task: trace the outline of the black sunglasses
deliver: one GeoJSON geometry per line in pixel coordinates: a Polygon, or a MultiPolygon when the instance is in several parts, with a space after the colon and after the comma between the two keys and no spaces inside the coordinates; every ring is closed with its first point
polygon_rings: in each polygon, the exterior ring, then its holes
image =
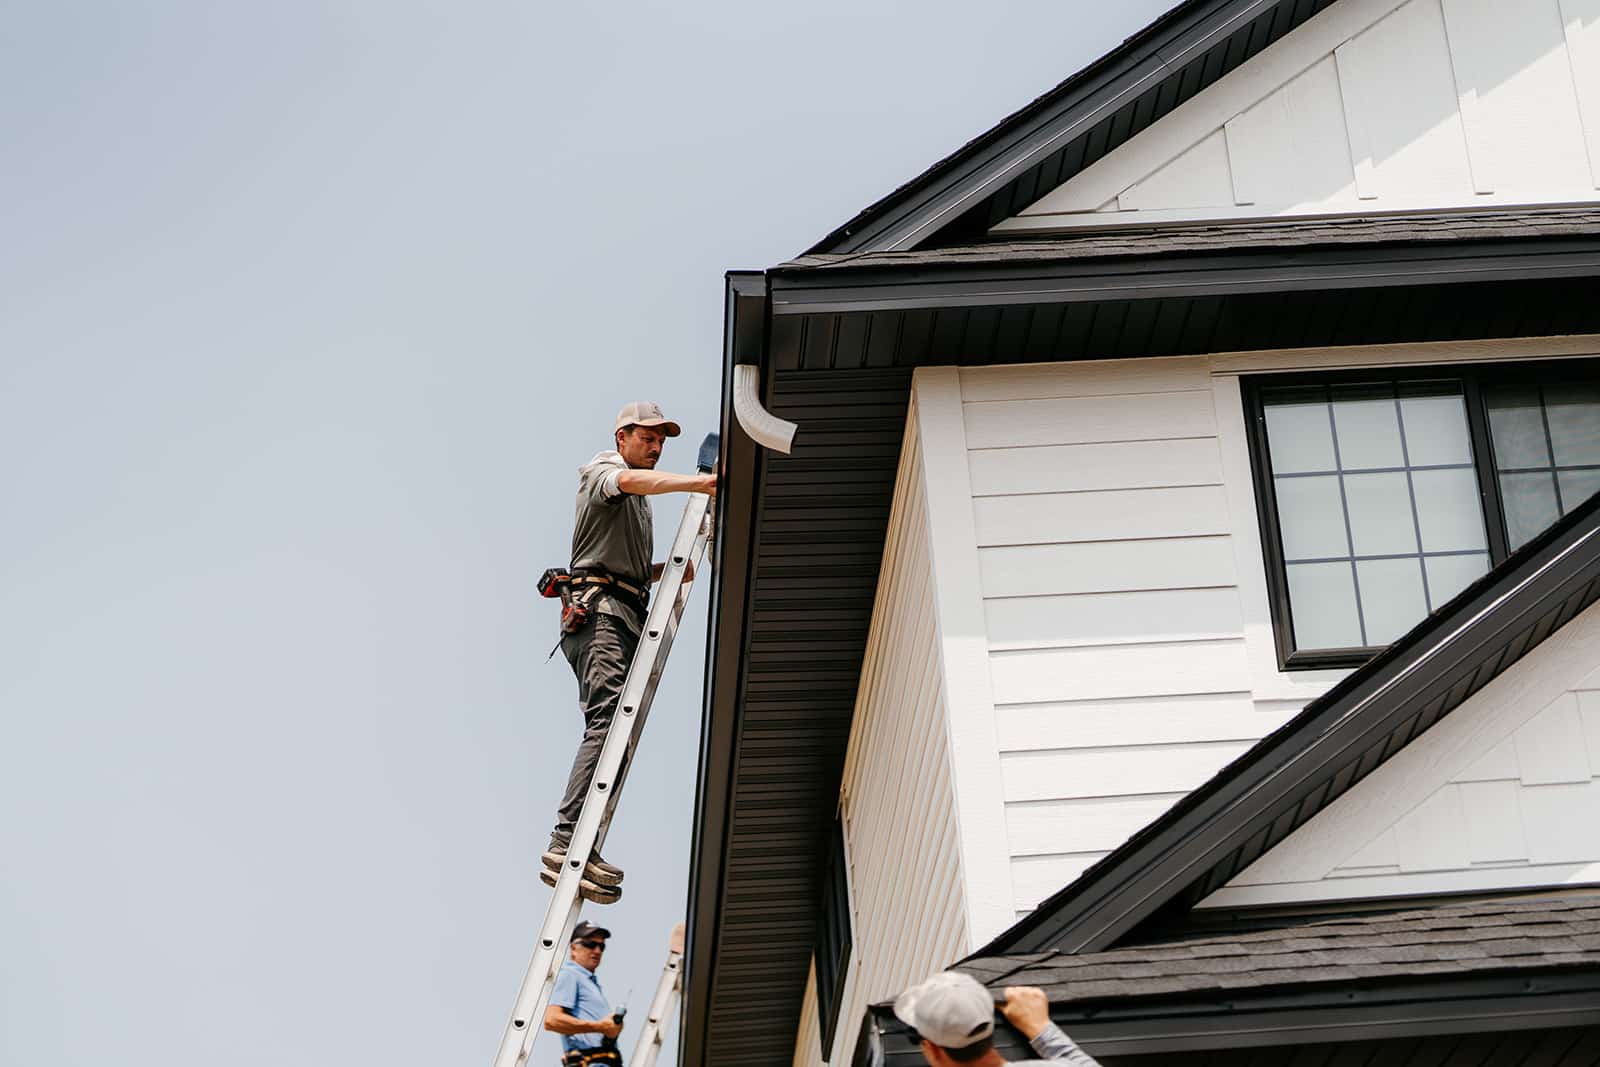
{"type": "Polygon", "coordinates": [[[590,949],[597,950],[604,950],[607,943],[603,940],[592,940],[584,939],[578,941],[577,944],[590,949]]]}

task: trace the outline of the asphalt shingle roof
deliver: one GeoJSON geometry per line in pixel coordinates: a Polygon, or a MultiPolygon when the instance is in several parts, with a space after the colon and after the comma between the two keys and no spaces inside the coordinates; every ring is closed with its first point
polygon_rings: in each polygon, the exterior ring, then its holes
{"type": "Polygon", "coordinates": [[[1106,1000],[1257,989],[1376,979],[1397,979],[1478,972],[1600,966],[1600,893],[1568,897],[1485,901],[1373,915],[1335,918],[1275,929],[1137,946],[1076,956],[1051,953],[976,958],[958,966],[998,990],[1009,984],[1043,986],[1054,1005],[1106,1000]]]}
{"type": "Polygon", "coordinates": [[[1350,216],[1176,225],[1110,232],[1098,231],[1068,237],[1006,241],[909,251],[868,252],[849,254],[808,254],[780,265],[776,270],[821,270],[1009,264],[1193,252],[1302,247],[1310,245],[1414,243],[1600,235],[1600,204],[1575,207],[1536,208],[1350,216]]]}

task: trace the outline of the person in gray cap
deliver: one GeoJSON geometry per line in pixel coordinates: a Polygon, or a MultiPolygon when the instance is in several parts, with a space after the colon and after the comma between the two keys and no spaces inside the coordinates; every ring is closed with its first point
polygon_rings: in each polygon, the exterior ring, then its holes
{"type": "MultiPolygon", "coordinates": [[[[935,975],[897,997],[892,1008],[896,1016],[913,1029],[925,1061],[933,1067],[957,1064],[978,1067],[1002,1067],[1008,1062],[993,1046],[995,1003],[989,990],[971,976],[951,970],[935,975]]],[[[1099,1067],[1098,1062],[1077,1046],[1050,1020],[1048,998],[1038,987],[1006,987],[1006,998],[999,1011],[1028,1040],[1040,1058],[1019,1062],[1026,1064],[1065,1063],[1080,1067],[1099,1067]]]]}
{"type": "MultiPolygon", "coordinates": [[[[614,450],[601,452],[580,469],[570,567],[571,579],[560,647],[576,675],[585,727],[557,813],[549,844],[542,857],[541,880],[553,886],[563,863],[638,643],[652,581],[659,579],[663,565],[652,562],[653,531],[649,496],[681,492],[716,493],[716,476],[671,474],[654,470],[667,439],[680,435],[680,425],[666,418],[658,404],[641,401],[624,405],[614,422],[614,450]]],[[[620,900],[623,871],[595,854],[589,856],[579,888],[583,899],[602,904],[620,900]]]]}
{"type": "Polygon", "coordinates": [[[572,1067],[622,1067],[616,1041],[623,1027],[603,991],[595,972],[603,957],[611,931],[585,921],[577,924],[571,937],[569,958],[559,970],[544,1018],[544,1029],[562,1035],[563,1064],[572,1067]]]}

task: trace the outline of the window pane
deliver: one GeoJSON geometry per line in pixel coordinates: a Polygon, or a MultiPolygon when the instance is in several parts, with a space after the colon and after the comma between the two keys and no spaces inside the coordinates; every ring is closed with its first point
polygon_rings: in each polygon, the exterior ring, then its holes
{"type": "Polygon", "coordinates": [[[1336,469],[1332,436],[1325,391],[1320,388],[1273,389],[1262,392],[1272,468],[1276,474],[1312,471],[1331,471],[1336,469]]]}
{"type": "Polygon", "coordinates": [[[1572,511],[1591,496],[1600,491],[1600,468],[1591,470],[1563,471],[1558,473],[1557,477],[1559,485],[1563,514],[1572,511]]]}
{"type": "Polygon", "coordinates": [[[1397,410],[1392,385],[1342,387],[1333,390],[1333,406],[1341,468],[1346,470],[1404,466],[1397,410]]]}
{"type": "Polygon", "coordinates": [[[1500,387],[1484,392],[1497,469],[1548,466],[1550,462],[1539,398],[1538,389],[1533,387],[1500,387]]]}
{"type": "Polygon", "coordinates": [[[1360,598],[1366,629],[1366,643],[1370,645],[1388,644],[1408,631],[1428,613],[1423,588],[1422,561],[1414,557],[1394,560],[1361,561],[1356,564],[1360,598]]]}
{"type": "Polygon", "coordinates": [[[1417,552],[1417,542],[1406,473],[1348,474],[1344,480],[1349,512],[1352,537],[1356,555],[1375,555],[1417,552]]]}
{"type": "Polygon", "coordinates": [[[1545,387],[1544,395],[1551,440],[1556,465],[1600,464],[1600,388],[1589,386],[1558,385],[1545,387]]]}
{"type": "Polygon", "coordinates": [[[1290,564],[1287,571],[1295,644],[1300,649],[1362,647],[1363,643],[1356,607],[1355,588],[1350,563],[1290,564]]]}
{"type": "Polygon", "coordinates": [[[1451,464],[1471,464],[1472,458],[1464,401],[1460,386],[1454,383],[1418,383],[1400,386],[1400,406],[1409,461],[1412,466],[1451,464]]]}
{"type": "Polygon", "coordinates": [[[1483,549],[1487,546],[1476,474],[1469,468],[1414,471],[1412,475],[1424,551],[1431,552],[1483,549]]]}
{"type": "Polygon", "coordinates": [[[1310,559],[1347,556],[1349,551],[1337,476],[1309,476],[1274,479],[1285,559],[1310,559]]]}
{"type": "Polygon", "coordinates": [[[1500,482],[1510,544],[1513,549],[1521,546],[1559,518],[1555,489],[1555,481],[1550,472],[1529,473],[1501,475],[1500,482]]]}
{"type": "Polygon", "coordinates": [[[1490,558],[1485,554],[1428,557],[1425,562],[1429,596],[1436,611],[1475,580],[1487,572],[1490,558]]]}

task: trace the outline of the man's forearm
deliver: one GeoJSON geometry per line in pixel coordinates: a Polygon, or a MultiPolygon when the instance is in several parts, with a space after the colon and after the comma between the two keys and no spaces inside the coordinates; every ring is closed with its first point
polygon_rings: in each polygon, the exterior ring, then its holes
{"type": "Polygon", "coordinates": [[[563,1035],[573,1035],[602,1032],[602,1025],[598,1022],[579,1019],[563,1009],[556,1008],[546,1013],[545,1029],[563,1035]]]}
{"type": "Polygon", "coordinates": [[[708,492],[714,483],[714,475],[687,475],[639,469],[626,469],[617,474],[617,487],[623,492],[635,495],[656,495],[680,492],[708,492]]]}

